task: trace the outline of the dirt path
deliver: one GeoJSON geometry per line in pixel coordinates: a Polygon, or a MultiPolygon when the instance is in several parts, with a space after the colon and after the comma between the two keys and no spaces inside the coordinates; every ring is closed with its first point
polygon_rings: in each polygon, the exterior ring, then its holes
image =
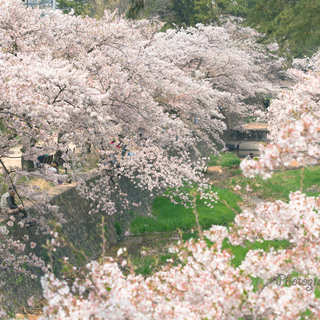
{"type": "Polygon", "coordinates": [[[16,319],[19,320],[26,320],[24,319],[33,320],[38,320],[42,315],[43,314],[38,315],[30,314],[24,314],[18,313],[20,314],[16,314],[16,319]]]}

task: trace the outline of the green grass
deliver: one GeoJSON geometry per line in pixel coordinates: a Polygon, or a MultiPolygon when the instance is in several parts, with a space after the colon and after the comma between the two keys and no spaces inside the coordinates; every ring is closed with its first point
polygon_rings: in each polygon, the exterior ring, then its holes
{"type": "MultiPolygon", "coordinates": [[[[235,256],[231,261],[231,265],[235,268],[241,265],[242,262],[245,258],[249,250],[261,249],[265,251],[269,251],[272,246],[275,250],[286,249],[291,245],[289,241],[285,240],[280,240],[257,242],[252,243],[247,240],[243,246],[232,246],[226,238],[223,242],[222,249],[225,249],[231,252],[235,256]]],[[[160,255],[154,254],[144,257],[139,256],[141,255],[135,255],[133,258],[133,263],[135,267],[135,273],[146,277],[151,275],[160,270],[162,266],[166,265],[168,259],[173,259],[173,263],[169,264],[175,266],[179,263],[183,265],[185,262],[179,260],[176,254],[169,253],[165,253],[160,255]]],[[[183,233],[183,241],[189,240],[190,238],[199,239],[196,231],[193,233],[183,233]]],[[[252,278],[253,284],[256,285],[258,284],[259,280],[258,278],[252,278]]],[[[212,243],[208,240],[207,241],[206,241],[209,247],[212,243]]],[[[316,292],[319,296],[320,291],[319,290],[316,292]]]]}
{"type": "MultiPolygon", "coordinates": [[[[232,190],[236,185],[240,185],[242,188],[243,193],[247,184],[253,189],[253,195],[254,195],[265,200],[272,201],[279,199],[288,202],[290,191],[296,191],[300,190],[301,184],[301,170],[290,170],[288,171],[274,173],[270,179],[264,180],[259,176],[251,179],[241,176],[228,179],[222,183],[222,185],[232,190]]],[[[319,192],[308,192],[306,190],[314,185],[320,185],[320,166],[314,166],[316,167],[305,168],[303,175],[303,192],[307,192],[308,196],[319,195],[319,192]]]]}
{"type": "MultiPolygon", "coordinates": [[[[174,205],[167,197],[159,197],[154,200],[152,210],[152,215],[156,218],[148,217],[138,217],[131,223],[131,230],[133,233],[154,232],[171,232],[179,230],[185,231],[182,236],[184,241],[188,240],[192,238],[198,239],[197,228],[193,234],[189,231],[196,226],[195,218],[191,209],[187,209],[181,205],[174,205]]],[[[199,222],[202,229],[208,229],[213,225],[220,225],[227,226],[233,221],[235,216],[233,211],[228,208],[223,204],[219,203],[215,204],[213,210],[204,204],[204,200],[200,200],[198,196],[197,201],[197,211],[199,215],[199,222]]],[[[262,249],[267,252],[272,247],[276,250],[285,249],[290,246],[290,242],[277,240],[251,243],[252,242],[246,241],[243,246],[232,246],[226,238],[223,243],[223,248],[231,251],[234,256],[231,262],[233,267],[238,267],[245,258],[249,250],[262,249]]],[[[154,254],[146,257],[135,257],[134,263],[137,267],[135,272],[144,276],[150,276],[162,266],[166,264],[167,259],[173,258],[174,262],[173,265],[179,262],[176,257],[169,254],[163,255],[158,255],[154,254]]],[[[238,212],[241,211],[237,203],[242,202],[242,198],[226,189],[221,189],[212,186],[212,190],[218,193],[220,199],[225,201],[238,212]]],[[[211,241],[207,241],[209,246],[211,241]]]]}
{"type": "MultiPolygon", "coordinates": [[[[195,216],[192,209],[187,209],[181,205],[175,205],[167,197],[158,197],[154,200],[151,213],[156,218],[150,217],[136,217],[131,224],[131,232],[135,234],[158,232],[174,232],[178,230],[186,231],[190,230],[196,226],[195,216]]],[[[214,208],[210,208],[204,204],[204,200],[200,200],[200,195],[197,198],[197,210],[199,217],[199,223],[203,229],[208,229],[213,225],[219,225],[228,226],[228,224],[234,220],[235,215],[233,211],[223,204],[219,203],[214,204],[214,208]]],[[[226,201],[230,207],[234,208],[238,212],[242,211],[237,204],[237,202],[242,202],[242,198],[228,190],[212,187],[213,192],[218,192],[218,195],[221,199],[226,201]]]]}
{"type": "Polygon", "coordinates": [[[152,274],[153,271],[154,273],[154,267],[156,263],[156,258],[154,257],[148,256],[146,257],[136,258],[132,261],[135,266],[136,267],[135,272],[137,275],[148,276],[152,274]]]}
{"type": "MultiPolygon", "coordinates": [[[[236,267],[240,266],[242,262],[245,258],[249,250],[254,250],[261,249],[267,252],[270,248],[274,248],[275,250],[279,250],[288,248],[292,244],[286,240],[278,240],[268,241],[264,240],[262,243],[257,241],[253,243],[246,241],[244,242],[243,246],[238,245],[238,246],[231,245],[228,240],[229,239],[224,239],[222,245],[222,249],[230,251],[235,256],[231,261],[231,265],[236,268],[236,267]]],[[[183,234],[183,240],[186,241],[192,238],[198,241],[198,234],[196,230],[194,233],[187,233],[183,234]]],[[[210,240],[206,239],[206,242],[209,248],[213,244],[210,240]]]]}
{"type": "Polygon", "coordinates": [[[169,259],[173,259],[173,263],[169,263],[173,266],[177,265],[179,261],[177,258],[177,254],[167,253],[159,255],[144,256],[146,257],[139,256],[135,256],[132,261],[134,266],[135,272],[137,275],[141,275],[145,277],[149,276],[160,270],[162,267],[168,264],[167,260],[169,259]]]}
{"type": "Polygon", "coordinates": [[[257,121],[257,117],[251,116],[248,117],[244,119],[245,123],[249,123],[256,122],[257,121]]]}
{"type": "Polygon", "coordinates": [[[290,246],[290,242],[286,240],[279,240],[267,241],[259,242],[257,241],[253,243],[247,241],[244,243],[244,247],[239,245],[240,246],[234,246],[232,245],[225,239],[222,246],[222,249],[227,249],[231,250],[231,251],[234,256],[234,257],[231,261],[232,266],[236,268],[236,267],[241,266],[240,265],[245,258],[248,251],[251,250],[261,249],[265,251],[269,251],[272,246],[275,250],[285,249],[289,247],[290,246]]]}
{"type": "Polygon", "coordinates": [[[219,157],[220,156],[211,155],[210,158],[208,165],[208,167],[211,166],[216,166],[229,167],[237,165],[239,165],[241,161],[236,154],[232,153],[224,153],[219,157]]]}

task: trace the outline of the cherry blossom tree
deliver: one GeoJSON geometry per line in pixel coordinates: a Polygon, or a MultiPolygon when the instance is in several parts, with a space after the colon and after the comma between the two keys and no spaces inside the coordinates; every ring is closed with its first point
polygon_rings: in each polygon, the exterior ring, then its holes
{"type": "Polygon", "coordinates": [[[311,115],[315,118],[319,118],[319,109],[318,96],[319,85],[318,76],[320,61],[320,53],[316,52],[312,58],[298,59],[293,60],[292,68],[288,70],[296,80],[297,83],[291,88],[287,90],[283,90],[277,99],[274,99],[268,109],[268,112],[263,114],[261,118],[268,121],[268,127],[270,132],[269,137],[272,140],[277,140],[280,131],[283,127],[303,118],[306,115],[311,115]]]}
{"type": "MultiPolygon", "coordinates": [[[[238,104],[238,97],[246,87],[249,95],[260,86],[269,88],[263,79],[257,80],[258,84],[253,83],[259,72],[249,51],[242,50],[225,29],[217,27],[202,27],[186,31],[169,31],[165,34],[157,33],[163,24],[156,21],[129,21],[107,12],[102,20],[64,15],[59,12],[44,13],[38,9],[27,9],[15,2],[6,5],[3,1],[1,13],[1,86],[4,147],[2,156],[6,156],[10,147],[19,143],[23,146],[24,158],[35,161],[39,152],[37,141],[42,143],[42,153],[62,152],[62,156],[72,174],[79,173],[87,158],[87,145],[92,145],[92,153],[99,158],[99,173],[101,177],[92,188],[83,182],[79,186],[80,193],[98,202],[94,205],[111,214],[115,210],[109,198],[114,186],[110,184],[110,176],[125,176],[133,180],[138,186],[154,192],[170,187],[183,185],[183,179],[198,181],[204,165],[191,162],[189,152],[196,149],[195,144],[200,141],[205,141],[212,152],[216,152],[215,142],[223,143],[220,137],[226,127],[219,109],[219,101],[224,99],[229,113],[245,116],[246,110],[238,104]],[[118,136],[132,153],[133,157],[122,156],[116,147],[118,136]],[[80,151],[76,154],[67,153],[70,142],[80,151]],[[197,71],[187,65],[203,60],[197,71]],[[220,74],[222,61],[225,61],[224,74],[220,74]],[[117,164],[110,165],[112,157],[116,157],[117,164]],[[223,92],[227,85],[231,92],[223,92]],[[195,44],[200,38],[202,43],[195,44]],[[202,49],[196,50],[196,44],[202,49]],[[198,55],[202,50],[204,56],[198,55]],[[229,61],[225,60],[224,53],[229,61]]],[[[47,172],[23,174],[30,176],[48,176],[47,172]]],[[[50,179],[57,181],[58,177],[53,175],[50,179]]]]}
{"type": "MultiPolygon", "coordinates": [[[[208,85],[200,86],[173,65],[160,60],[145,49],[161,26],[157,21],[152,24],[146,21],[131,22],[108,12],[102,20],[64,15],[59,12],[46,13],[36,8],[27,8],[15,1],[1,1],[0,12],[0,96],[1,142],[0,159],[9,156],[11,147],[22,146],[24,159],[35,161],[40,154],[60,152],[75,180],[87,158],[87,146],[91,145],[93,154],[99,158],[97,173],[102,177],[92,186],[88,186],[81,180],[79,184],[80,193],[94,201],[93,211],[105,211],[111,215],[114,211],[114,204],[109,198],[114,189],[110,182],[113,176],[124,175],[133,180],[137,185],[152,192],[170,187],[183,185],[184,180],[198,180],[204,164],[191,162],[188,149],[194,145],[195,139],[190,129],[191,125],[171,114],[167,110],[196,100],[196,94],[212,90],[208,85]],[[122,156],[116,146],[119,142],[120,135],[134,157],[122,156]],[[76,154],[68,152],[70,142],[79,150],[76,154]],[[109,162],[116,153],[119,168],[109,162]],[[160,104],[160,100],[166,102],[166,107],[160,104]]],[[[54,174],[44,168],[29,172],[15,168],[4,168],[2,186],[13,185],[19,191],[20,199],[30,200],[35,207],[37,230],[48,234],[47,216],[49,211],[59,223],[65,222],[59,208],[49,204],[50,197],[36,188],[31,188],[28,182],[30,178],[41,177],[57,182],[65,177],[54,174]]],[[[217,119],[211,129],[211,134],[218,140],[225,126],[216,107],[193,103],[202,115],[215,115],[217,119]]],[[[1,258],[6,260],[6,253],[13,249],[4,230],[4,237],[0,242],[7,248],[1,258]]]]}
{"type": "MultiPolygon", "coordinates": [[[[2,27],[2,91],[3,139],[10,141],[5,143],[2,156],[8,155],[9,148],[20,143],[24,150],[24,159],[36,160],[39,151],[35,142],[42,141],[42,153],[51,153],[59,150],[63,152],[62,157],[69,161],[73,173],[81,172],[81,165],[86,159],[85,149],[88,144],[93,145],[93,152],[100,157],[100,174],[104,174],[99,185],[105,185],[109,178],[105,172],[110,170],[110,155],[115,153],[115,147],[110,143],[121,134],[129,150],[135,150],[133,158],[117,156],[123,170],[130,178],[139,171],[138,179],[141,185],[151,190],[158,186],[160,176],[165,177],[162,183],[164,187],[179,181],[181,176],[196,177],[196,171],[191,170],[192,164],[181,165],[189,156],[183,150],[184,160],[168,156],[166,148],[170,145],[177,150],[184,149],[194,143],[194,137],[182,121],[164,112],[157,99],[167,100],[172,106],[182,100],[186,103],[195,98],[196,91],[205,91],[209,88],[193,85],[190,79],[174,71],[170,65],[160,62],[143,49],[160,26],[153,26],[145,21],[133,23],[109,14],[100,21],[88,18],[83,19],[57,12],[43,17],[38,9],[30,10],[14,3],[1,10],[2,27]],[[68,146],[71,141],[80,152],[76,155],[67,154],[68,146]],[[15,141],[10,137],[20,137],[15,141]],[[142,178],[148,175],[153,178],[142,178]]],[[[216,121],[213,133],[217,139],[224,128],[223,121],[216,121]]],[[[219,116],[218,111],[211,107],[205,112],[219,116]]],[[[47,172],[38,171],[27,175],[48,175],[47,172]]],[[[110,207],[108,200],[103,207],[110,207]]],[[[106,194],[111,190],[106,187],[106,194]]]]}
{"type": "MultiPolygon", "coordinates": [[[[211,152],[216,152],[216,143],[224,144],[220,136],[226,128],[223,114],[231,114],[239,120],[250,114],[241,100],[262,92],[274,92],[278,89],[265,77],[259,64],[266,57],[248,40],[257,34],[249,29],[241,28],[230,22],[221,27],[199,26],[185,30],[169,30],[165,33],[159,33],[162,23],[155,21],[130,21],[109,12],[100,20],[65,15],[59,12],[44,13],[38,9],[27,9],[14,1],[8,5],[2,2],[1,21],[2,115],[6,142],[3,156],[7,155],[9,148],[18,143],[23,146],[24,158],[35,161],[39,151],[37,142],[41,141],[43,153],[61,152],[72,174],[78,174],[87,158],[87,145],[92,145],[92,153],[99,158],[99,173],[101,178],[91,187],[82,182],[79,186],[80,193],[96,201],[98,208],[113,214],[115,209],[109,198],[114,186],[110,184],[110,176],[126,176],[139,186],[155,193],[167,187],[182,186],[184,177],[188,181],[198,181],[204,165],[190,162],[190,152],[197,152],[196,143],[204,140],[211,152]],[[112,141],[120,138],[134,157],[121,156],[112,141]],[[70,143],[74,144],[79,152],[75,154],[67,153],[70,143]],[[9,138],[8,134],[20,138],[16,140],[9,138]],[[111,165],[112,157],[116,159],[116,164],[111,165]]],[[[28,176],[49,174],[38,170],[28,176]]],[[[50,179],[57,181],[58,177],[53,175],[50,179]]]]}
{"type": "MultiPolygon", "coordinates": [[[[200,139],[206,141],[212,152],[216,151],[215,142],[222,142],[220,135],[226,128],[219,106],[222,100],[228,112],[243,116],[247,111],[241,101],[249,95],[274,89],[261,74],[255,55],[247,47],[225,28],[204,26],[160,34],[161,22],[129,21],[109,12],[100,20],[64,15],[59,12],[45,13],[38,9],[24,8],[20,3],[0,1],[0,103],[1,139],[0,159],[9,155],[11,146],[21,145],[26,159],[35,161],[39,154],[38,143],[42,145],[41,153],[60,152],[74,179],[81,170],[88,157],[93,155],[99,158],[96,173],[101,175],[91,186],[80,180],[78,187],[81,194],[93,200],[92,213],[103,210],[109,214],[115,213],[115,205],[109,198],[115,187],[112,183],[119,175],[129,178],[138,187],[154,192],[200,181],[205,165],[203,161],[193,161],[189,153],[200,139]],[[133,156],[120,155],[120,138],[133,156]],[[68,152],[70,142],[76,146],[78,153],[68,152]],[[91,155],[87,154],[88,145],[91,145],[91,155]]],[[[309,308],[317,319],[319,313],[313,290],[310,294],[305,288],[277,286],[275,276],[280,273],[295,271],[312,276],[317,274],[317,229],[310,231],[306,220],[317,221],[318,199],[310,199],[300,194],[294,194],[287,208],[284,203],[268,204],[257,208],[254,216],[247,212],[240,214],[231,229],[214,227],[203,235],[217,243],[210,247],[202,240],[179,245],[174,251],[179,256],[179,267],[166,268],[147,279],[131,274],[125,276],[116,261],[92,262],[72,286],[48,272],[42,281],[48,305],[44,310],[45,316],[54,319],[105,317],[141,319],[199,319],[207,317],[222,319],[245,318],[295,318],[309,308]],[[294,248],[278,252],[250,251],[239,269],[231,266],[231,253],[221,249],[222,240],[227,237],[233,244],[240,243],[246,236],[254,241],[279,237],[291,241],[294,248]],[[311,267],[306,270],[298,255],[307,259],[306,249],[313,251],[307,260],[311,267]],[[261,278],[263,285],[256,290],[250,281],[252,276],[261,278]],[[295,220],[296,234],[283,227],[290,220],[289,229],[295,220]],[[290,305],[285,303],[289,298],[296,303],[290,305]],[[281,209],[283,220],[276,218],[281,209]],[[297,263],[287,263],[288,258],[297,263]]],[[[284,129],[278,148],[294,146],[293,151],[285,150],[280,157],[297,157],[315,159],[317,148],[318,130],[318,120],[309,115],[290,127],[284,129]]],[[[48,233],[44,212],[51,211],[60,222],[64,222],[58,208],[49,204],[49,198],[28,187],[27,180],[33,177],[48,177],[56,182],[58,177],[43,170],[28,172],[13,168],[3,175],[3,183],[15,185],[22,197],[32,200],[37,206],[39,230],[48,233]]],[[[272,150],[263,154],[260,162],[244,163],[244,173],[263,173],[263,169],[273,170],[272,150]]],[[[16,249],[22,254],[24,246],[7,238],[7,228],[3,227],[0,242],[6,248],[0,255],[1,262],[16,249]]],[[[10,264],[18,270],[20,258],[11,256],[10,264]]],[[[306,165],[316,160],[301,160],[300,165],[306,165]]],[[[129,262],[122,258],[120,265],[124,269],[129,262]]],[[[209,192],[209,200],[214,203],[215,197],[209,192]]]]}
{"type": "MultiPolygon", "coordinates": [[[[216,98],[215,102],[226,117],[232,119],[228,123],[230,128],[242,125],[241,119],[252,115],[258,107],[257,103],[251,106],[243,102],[251,98],[256,98],[260,95],[275,96],[279,93],[282,87],[290,85],[294,79],[290,74],[282,70],[284,60],[272,55],[272,59],[267,53],[266,48],[256,43],[259,34],[251,28],[243,28],[236,19],[225,19],[220,26],[204,26],[199,24],[195,27],[174,30],[170,29],[165,33],[158,33],[153,42],[154,47],[161,59],[172,62],[184,72],[194,78],[200,83],[209,83],[216,98]],[[282,77],[287,81],[278,81],[282,77]],[[159,46],[163,50],[158,50],[159,46]]],[[[198,99],[204,104],[208,103],[205,97],[199,95],[198,99]]],[[[199,114],[199,125],[204,124],[204,117],[199,114]]]]}
{"type": "MultiPolygon", "coordinates": [[[[106,258],[101,263],[95,262],[88,264],[86,269],[78,272],[72,285],[49,274],[42,281],[45,296],[48,300],[48,305],[44,309],[44,318],[57,319],[81,318],[88,319],[93,316],[99,319],[110,317],[121,319],[240,319],[293,319],[308,315],[308,319],[318,319],[320,315],[320,307],[314,291],[318,285],[319,265],[319,233],[320,229],[319,210],[320,198],[307,196],[299,191],[290,194],[290,200],[287,204],[279,200],[273,203],[262,203],[252,211],[245,210],[236,216],[234,223],[228,228],[214,225],[210,230],[203,232],[203,236],[215,244],[210,246],[202,239],[180,243],[170,251],[178,265],[171,265],[172,259],[168,260],[169,265],[150,277],[145,278],[135,275],[124,250],[119,250],[117,260],[106,258]],[[226,238],[231,245],[244,245],[246,241],[259,242],[278,239],[288,241],[291,246],[281,250],[249,250],[241,265],[235,269],[232,264],[233,255],[222,247],[226,238]]],[[[279,101],[273,103],[273,108],[279,107],[278,113],[283,112],[281,105],[292,111],[289,116],[294,116],[294,112],[300,105],[302,113],[298,113],[295,121],[279,122],[277,138],[270,144],[261,148],[261,158],[252,160],[244,160],[241,164],[244,174],[250,177],[260,173],[265,178],[270,177],[274,169],[283,166],[287,166],[295,159],[300,166],[316,165],[319,160],[319,124],[316,95],[319,74],[315,72],[306,75],[304,81],[280,96],[279,101]]],[[[214,202],[215,196],[212,192],[210,202],[214,202]]]]}

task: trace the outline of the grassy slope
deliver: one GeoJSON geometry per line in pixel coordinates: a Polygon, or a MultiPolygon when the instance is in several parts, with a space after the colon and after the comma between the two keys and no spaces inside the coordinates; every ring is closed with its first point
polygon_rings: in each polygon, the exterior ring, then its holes
{"type": "MultiPolygon", "coordinates": [[[[152,212],[153,217],[136,217],[131,226],[131,232],[135,234],[140,234],[145,232],[149,233],[154,232],[173,232],[178,230],[187,231],[195,227],[196,225],[195,217],[192,209],[187,209],[181,205],[175,205],[167,197],[157,197],[153,203],[152,212]]],[[[229,223],[233,221],[235,216],[234,212],[223,204],[219,203],[215,204],[213,210],[204,204],[204,200],[200,200],[200,196],[197,197],[197,211],[199,215],[199,223],[203,229],[208,229],[214,224],[228,226],[229,223]]],[[[242,211],[236,202],[242,202],[242,198],[228,190],[212,187],[212,190],[218,194],[221,199],[226,200],[228,204],[238,212],[242,211]]]]}
{"type": "MultiPolygon", "coordinates": [[[[223,188],[212,187],[213,191],[217,191],[219,196],[222,200],[226,200],[228,204],[238,212],[240,212],[240,207],[236,204],[241,201],[241,197],[232,192],[234,187],[238,184],[242,187],[241,193],[249,196],[253,195],[265,200],[273,201],[277,199],[281,199],[287,202],[290,191],[295,191],[300,189],[301,185],[301,170],[289,170],[291,171],[279,172],[274,174],[271,179],[263,180],[260,176],[253,179],[246,178],[241,175],[230,178],[220,183],[223,188]],[[246,185],[250,185],[254,192],[250,193],[245,191],[246,185]]],[[[187,210],[182,206],[172,204],[166,197],[157,197],[153,203],[152,214],[156,219],[149,217],[139,217],[134,220],[131,226],[131,231],[135,233],[152,232],[176,231],[178,229],[185,231],[183,235],[183,239],[197,238],[197,233],[191,233],[190,229],[196,226],[194,215],[191,209],[187,210]]],[[[202,228],[206,229],[210,228],[212,224],[227,226],[234,218],[234,213],[223,204],[217,203],[213,209],[208,208],[198,197],[197,202],[197,208],[199,215],[199,220],[202,228]]],[[[241,263],[249,250],[262,249],[267,251],[272,247],[277,250],[286,248],[290,246],[289,241],[281,241],[277,240],[251,243],[247,242],[244,247],[240,246],[231,246],[226,239],[223,244],[223,248],[231,250],[234,256],[232,263],[233,267],[238,267],[241,263]]],[[[165,264],[167,259],[175,257],[169,254],[160,254],[159,256],[135,257],[134,262],[138,267],[135,272],[146,276],[151,274],[165,264]]],[[[320,166],[309,168],[305,168],[303,174],[303,190],[304,192],[309,188],[320,183],[320,166]]],[[[209,165],[224,165],[226,168],[234,165],[234,154],[225,154],[220,159],[211,155],[209,165]]],[[[308,192],[307,195],[318,195],[320,192],[308,192]]],[[[316,290],[316,294],[320,297],[320,291],[316,290]]]]}
{"type": "Polygon", "coordinates": [[[220,156],[222,157],[211,155],[208,163],[208,166],[215,166],[230,167],[235,165],[239,165],[241,161],[237,156],[236,154],[232,153],[225,153],[220,156]]]}
{"type": "MultiPolygon", "coordinates": [[[[288,202],[290,191],[298,191],[301,187],[301,170],[291,170],[289,171],[274,173],[270,179],[264,180],[259,176],[255,178],[251,179],[239,175],[239,176],[228,179],[222,183],[225,188],[232,190],[236,185],[240,185],[242,188],[242,192],[246,193],[244,190],[247,184],[253,189],[253,195],[268,201],[274,201],[278,199],[288,202]]],[[[320,166],[314,166],[316,167],[305,168],[303,172],[303,191],[309,195],[318,195],[320,192],[307,192],[308,189],[315,185],[320,185],[320,166]]]]}

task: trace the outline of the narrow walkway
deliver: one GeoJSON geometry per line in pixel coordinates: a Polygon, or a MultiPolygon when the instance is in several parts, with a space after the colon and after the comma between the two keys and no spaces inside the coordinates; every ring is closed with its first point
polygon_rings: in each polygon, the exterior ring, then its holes
{"type": "Polygon", "coordinates": [[[18,145],[10,149],[11,152],[13,152],[9,157],[3,158],[4,165],[8,168],[11,166],[13,167],[17,167],[21,169],[21,158],[22,154],[20,150],[22,147],[22,145],[18,145]]]}
{"type": "Polygon", "coordinates": [[[250,130],[268,130],[268,124],[266,123],[255,122],[251,123],[248,123],[243,126],[245,129],[250,130]]]}

